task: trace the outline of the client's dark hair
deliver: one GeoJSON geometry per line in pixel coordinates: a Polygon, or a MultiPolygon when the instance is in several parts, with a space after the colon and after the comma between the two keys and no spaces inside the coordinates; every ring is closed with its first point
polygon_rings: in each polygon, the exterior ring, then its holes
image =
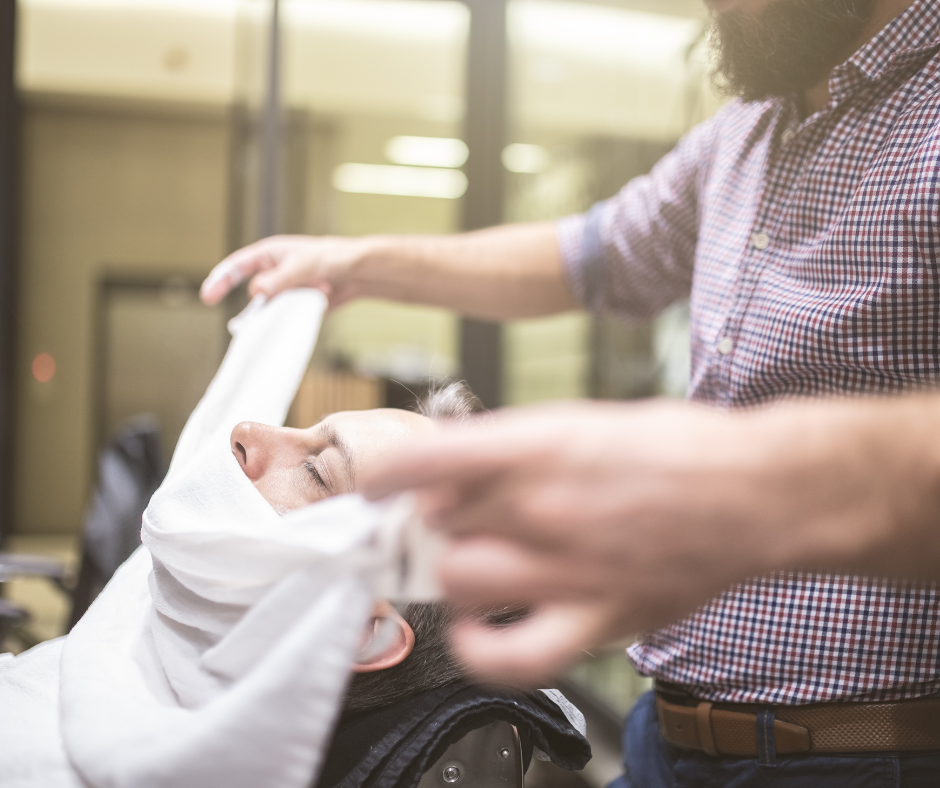
{"type": "MultiPolygon", "coordinates": [[[[344,714],[350,714],[391,704],[410,696],[452,683],[462,676],[462,670],[449,651],[446,632],[454,614],[446,607],[438,603],[409,603],[401,615],[414,630],[415,644],[411,653],[398,665],[382,670],[354,675],[345,701],[344,714]]],[[[444,381],[432,385],[427,395],[416,402],[415,411],[436,421],[462,421],[486,410],[464,381],[444,381]]]]}

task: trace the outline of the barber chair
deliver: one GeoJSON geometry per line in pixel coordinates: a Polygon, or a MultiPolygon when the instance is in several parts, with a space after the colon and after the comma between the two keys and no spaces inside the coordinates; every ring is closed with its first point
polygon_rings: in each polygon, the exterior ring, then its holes
{"type": "Polygon", "coordinates": [[[591,757],[590,745],[553,695],[480,685],[460,680],[404,698],[390,705],[360,711],[340,719],[316,783],[316,788],[523,788],[523,770],[533,756],[550,758],[563,771],[582,770],[591,757]]]}
{"type": "Polygon", "coordinates": [[[154,417],[142,416],[128,421],[104,450],[99,458],[99,483],[85,522],[80,571],[73,593],[73,606],[68,626],[71,630],[120,566],[140,544],[141,518],[152,496],[164,478],[166,470],[158,423],[154,417]]]}
{"type": "MultiPolygon", "coordinates": [[[[66,576],[66,567],[60,562],[46,557],[0,552],[0,589],[4,582],[23,576],[36,576],[48,578],[68,595],[69,592],[64,584],[66,576]]],[[[28,647],[36,644],[29,638],[23,634],[22,629],[29,619],[28,611],[0,597],[0,651],[7,637],[16,632],[28,647]]]]}
{"type": "Polygon", "coordinates": [[[472,731],[447,749],[443,756],[425,772],[417,788],[523,788],[524,780],[521,742],[516,728],[509,723],[500,721],[472,731]]]}
{"type": "MultiPolygon", "coordinates": [[[[48,578],[71,597],[72,605],[68,630],[78,621],[116,570],[140,543],[141,516],[153,493],[162,481],[165,471],[158,424],[152,417],[138,417],[127,422],[102,452],[99,459],[99,482],[84,525],[81,564],[77,580],[72,588],[66,584],[67,569],[61,562],[44,557],[0,552],[0,584],[16,577],[31,576],[48,578]]],[[[29,619],[27,611],[0,598],[0,648],[7,636],[15,632],[27,647],[36,644],[22,629],[29,619]]]]}

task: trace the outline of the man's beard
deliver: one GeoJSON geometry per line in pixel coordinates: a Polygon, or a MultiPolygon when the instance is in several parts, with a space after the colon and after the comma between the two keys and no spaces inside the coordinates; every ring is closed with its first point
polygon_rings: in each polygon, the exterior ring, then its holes
{"type": "Polygon", "coordinates": [[[802,92],[821,82],[833,67],[849,57],[872,13],[876,0],[771,0],[767,7],[756,14],[735,9],[716,15],[711,28],[710,37],[715,59],[714,78],[723,91],[750,101],[802,92]]]}

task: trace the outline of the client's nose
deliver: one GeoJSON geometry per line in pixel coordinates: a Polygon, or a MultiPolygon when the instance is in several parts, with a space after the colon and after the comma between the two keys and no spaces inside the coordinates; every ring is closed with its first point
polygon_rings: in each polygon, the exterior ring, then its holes
{"type": "Polygon", "coordinates": [[[270,466],[275,456],[277,444],[276,438],[277,428],[253,422],[241,422],[233,430],[230,437],[230,445],[233,453],[246,475],[253,481],[262,477],[270,466]]]}

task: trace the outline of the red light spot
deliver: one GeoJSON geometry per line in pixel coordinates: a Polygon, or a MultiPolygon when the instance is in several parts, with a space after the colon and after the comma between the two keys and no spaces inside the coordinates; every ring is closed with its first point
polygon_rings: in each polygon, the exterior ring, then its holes
{"type": "Polygon", "coordinates": [[[54,358],[48,353],[40,353],[32,360],[32,374],[37,381],[44,383],[51,381],[55,374],[56,370],[56,363],[54,358]]]}

